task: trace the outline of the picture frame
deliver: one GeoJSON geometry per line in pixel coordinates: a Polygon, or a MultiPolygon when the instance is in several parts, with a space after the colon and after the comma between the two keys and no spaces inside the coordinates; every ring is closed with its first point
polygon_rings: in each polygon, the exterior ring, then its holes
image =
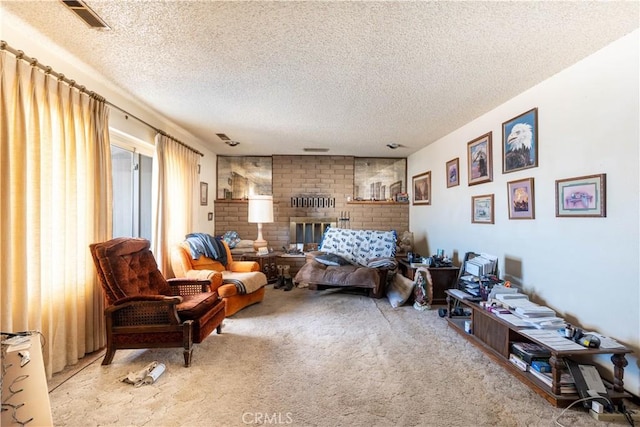
{"type": "Polygon", "coordinates": [[[208,183],[204,182],[200,182],[200,206],[204,206],[208,205],[208,183]]]}
{"type": "Polygon", "coordinates": [[[555,180],[555,187],[556,217],[606,217],[606,174],[591,175],[555,180]]]}
{"type": "Polygon", "coordinates": [[[446,178],[447,188],[448,188],[460,185],[459,178],[459,157],[451,160],[446,163],[446,178]]]}
{"type": "Polygon", "coordinates": [[[493,177],[492,156],[492,131],[485,134],[467,143],[468,177],[468,184],[469,186],[492,181],[493,177]]]}
{"type": "Polygon", "coordinates": [[[403,186],[403,181],[399,180],[400,181],[393,182],[389,187],[389,191],[391,196],[393,200],[397,200],[398,193],[402,193],[403,186]]]}
{"type": "Polygon", "coordinates": [[[534,178],[527,178],[523,179],[511,181],[507,183],[509,219],[535,219],[534,178]]]}
{"type": "Polygon", "coordinates": [[[507,121],[502,124],[502,165],[503,173],[509,173],[538,166],[538,108],[533,108],[507,121]]]}
{"type": "Polygon", "coordinates": [[[479,224],[494,224],[495,215],[494,214],[494,194],[485,194],[487,195],[472,196],[471,222],[479,224]]]}
{"type": "Polygon", "coordinates": [[[413,186],[413,205],[431,205],[431,171],[426,172],[413,176],[412,180],[413,186]]]}

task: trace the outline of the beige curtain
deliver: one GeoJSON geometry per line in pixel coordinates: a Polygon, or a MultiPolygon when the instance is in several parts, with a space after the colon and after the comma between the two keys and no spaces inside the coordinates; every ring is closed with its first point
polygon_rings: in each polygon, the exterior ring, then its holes
{"type": "Polygon", "coordinates": [[[111,164],[108,128],[108,109],[103,100],[72,87],[3,50],[0,54],[0,243],[2,260],[0,264],[0,331],[38,330],[45,339],[44,357],[47,377],[89,353],[105,346],[102,292],[98,284],[88,244],[111,238],[111,164]]]}
{"type": "Polygon", "coordinates": [[[158,133],[155,140],[154,164],[153,168],[152,229],[152,249],[157,262],[160,269],[166,277],[174,277],[170,265],[170,248],[172,244],[178,243],[184,240],[185,235],[192,232],[192,223],[193,207],[197,199],[195,195],[198,188],[198,175],[197,170],[199,158],[199,154],[190,148],[165,135],[158,133]]]}

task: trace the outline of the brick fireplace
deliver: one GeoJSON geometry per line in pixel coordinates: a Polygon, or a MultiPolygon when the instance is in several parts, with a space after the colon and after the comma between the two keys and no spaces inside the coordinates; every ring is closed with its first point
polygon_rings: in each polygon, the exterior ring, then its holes
{"type": "MultiPolygon", "coordinates": [[[[347,197],[353,197],[354,173],[354,156],[281,156],[277,155],[273,157],[272,172],[272,186],[274,205],[274,223],[263,224],[263,236],[274,250],[281,251],[291,243],[291,218],[307,218],[311,220],[338,219],[339,226],[341,213],[349,212],[348,227],[354,229],[373,229],[384,230],[395,229],[399,234],[409,229],[409,203],[373,202],[348,202],[347,197]],[[307,198],[312,203],[298,202],[298,198],[307,198]]],[[[214,234],[218,235],[230,230],[237,231],[242,239],[255,239],[257,235],[257,226],[247,222],[247,202],[242,200],[215,200],[214,205],[215,215],[214,234]]]]}

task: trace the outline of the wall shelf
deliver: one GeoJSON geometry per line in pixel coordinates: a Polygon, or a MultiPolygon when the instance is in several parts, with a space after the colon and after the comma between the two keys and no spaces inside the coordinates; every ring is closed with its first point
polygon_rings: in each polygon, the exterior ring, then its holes
{"type": "Polygon", "coordinates": [[[384,201],[376,201],[365,200],[361,201],[350,201],[346,203],[349,205],[359,205],[357,204],[364,205],[407,205],[410,203],[406,202],[384,201]]]}

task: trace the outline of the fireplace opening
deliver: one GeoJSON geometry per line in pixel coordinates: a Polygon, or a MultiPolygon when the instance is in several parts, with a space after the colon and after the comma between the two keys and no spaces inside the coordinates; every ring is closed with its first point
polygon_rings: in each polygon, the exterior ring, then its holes
{"type": "Polygon", "coordinates": [[[317,250],[321,242],[324,233],[328,227],[336,227],[337,218],[333,217],[329,218],[305,217],[290,217],[290,229],[289,238],[290,250],[295,248],[297,251],[301,251],[317,250]]]}

